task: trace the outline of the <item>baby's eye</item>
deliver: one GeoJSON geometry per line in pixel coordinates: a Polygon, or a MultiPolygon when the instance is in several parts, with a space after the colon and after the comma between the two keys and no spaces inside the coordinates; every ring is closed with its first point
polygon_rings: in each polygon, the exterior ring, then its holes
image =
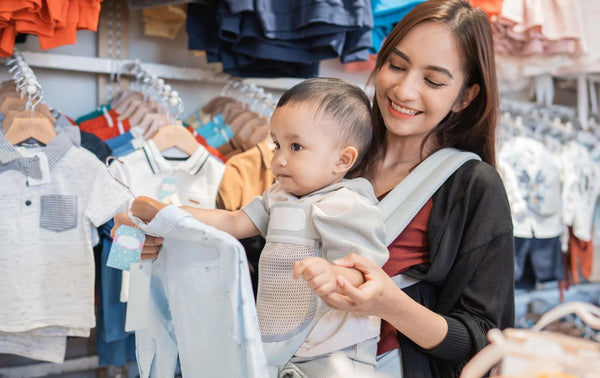
{"type": "Polygon", "coordinates": [[[302,146],[296,143],[292,143],[291,145],[291,149],[294,151],[300,151],[304,148],[302,146]]]}

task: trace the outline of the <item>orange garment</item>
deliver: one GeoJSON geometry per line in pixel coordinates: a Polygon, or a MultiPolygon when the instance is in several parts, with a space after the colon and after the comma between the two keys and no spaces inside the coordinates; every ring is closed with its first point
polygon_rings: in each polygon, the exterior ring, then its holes
{"type": "Polygon", "coordinates": [[[7,57],[13,54],[14,48],[15,39],[18,33],[16,31],[14,25],[11,24],[0,30],[0,57],[7,57]]]}
{"type": "Polygon", "coordinates": [[[112,120],[112,126],[109,122],[107,116],[103,115],[83,122],[78,127],[82,130],[94,134],[103,140],[107,140],[113,137],[120,135],[125,132],[129,131],[130,127],[129,120],[126,119],[119,122],[119,115],[115,110],[110,110],[107,115],[112,120]],[[117,124],[121,122],[121,129],[117,124]]]}
{"type": "Polygon", "coordinates": [[[575,284],[579,283],[579,270],[584,278],[589,278],[592,272],[593,258],[593,252],[594,250],[592,241],[582,241],[575,236],[571,227],[569,227],[568,253],[569,259],[568,263],[570,267],[570,274],[572,278],[572,282],[575,284]]]}
{"type": "Polygon", "coordinates": [[[486,13],[489,17],[500,14],[502,10],[503,0],[469,0],[473,7],[479,8],[486,13]]]}
{"type": "Polygon", "coordinates": [[[49,49],[63,45],[74,44],[76,43],[76,34],[79,17],[79,0],[69,0],[68,9],[66,16],[66,21],[64,27],[56,28],[52,37],[48,37],[40,35],[38,37],[41,49],[49,49]]]}
{"type": "Polygon", "coordinates": [[[42,6],[42,0],[23,0],[21,1],[0,1],[0,20],[10,21],[13,13],[21,10],[25,10],[29,12],[38,13],[42,6]]]}
{"type": "Polygon", "coordinates": [[[33,13],[21,10],[13,13],[11,19],[11,23],[14,24],[18,33],[37,35],[42,35],[52,37],[55,29],[50,23],[50,18],[49,9],[45,6],[43,6],[38,13],[33,13]]]}
{"type": "Polygon", "coordinates": [[[225,169],[217,195],[216,202],[218,208],[229,210],[237,210],[251,201],[255,196],[260,195],[275,182],[275,178],[269,166],[273,156],[273,151],[269,146],[265,140],[252,148],[244,152],[231,157],[225,165],[225,169]]]}
{"type": "Polygon", "coordinates": [[[84,29],[86,30],[97,31],[101,4],[100,4],[102,0],[79,0],[79,16],[77,28],[80,30],[84,29]]]}
{"type": "Polygon", "coordinates": [[[38,35],[41,49],[48,49],[64,45],[76,43],[76,31],[83,29],[97,31],[101,0],[11,0],[9,1],[0,1],[0,57],[5,57],[13,54],[15,38],[18,33],[38,35]]]}

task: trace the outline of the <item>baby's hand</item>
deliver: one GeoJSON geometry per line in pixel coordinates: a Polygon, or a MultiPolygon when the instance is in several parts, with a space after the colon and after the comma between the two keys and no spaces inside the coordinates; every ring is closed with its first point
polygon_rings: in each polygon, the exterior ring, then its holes
{"type": "Polygon", "coordinates": [[[167,205],[160,202],[150,197],[140,196],[135,199],[132,204],[131,209],[131,213],[138,218],[147,223],[149,223],[161,209],[167,205]]]}
{"type": "Polygon", "coordinates": [[[293,275],[294,279],[303,278],[308,284],[310,288],[314,291],[316,295],[321,296],[327,295],[337,290],[337,284],[335,274],[332,265],[325,259],[318,257],[310,257],[305,259],[295,262],[293,268],[293,275]]]}

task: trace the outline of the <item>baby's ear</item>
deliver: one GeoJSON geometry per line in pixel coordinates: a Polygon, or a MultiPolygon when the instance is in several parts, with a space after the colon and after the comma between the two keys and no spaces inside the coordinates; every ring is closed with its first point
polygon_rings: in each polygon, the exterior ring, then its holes
{"type": "Polygon", "coordinates": [[[356,148],[352,146],[347,146],[340,149],[338,154],[338,158],[334,169],[334,173],[344,173],[350,170],[356,161],[358,156],[358,152],[356,148]]]}

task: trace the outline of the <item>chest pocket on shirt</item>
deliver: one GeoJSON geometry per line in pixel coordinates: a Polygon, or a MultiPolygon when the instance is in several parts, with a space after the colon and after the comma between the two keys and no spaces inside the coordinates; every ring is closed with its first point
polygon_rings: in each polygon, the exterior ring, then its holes
{"type": "Polygon", "coordinates": [[[41,197],[41,203],[40,226],[41,228],[56,232],[63,232],[75,228],[77,224],[77,196],[73,195],[46,195],[41,197]]]}

